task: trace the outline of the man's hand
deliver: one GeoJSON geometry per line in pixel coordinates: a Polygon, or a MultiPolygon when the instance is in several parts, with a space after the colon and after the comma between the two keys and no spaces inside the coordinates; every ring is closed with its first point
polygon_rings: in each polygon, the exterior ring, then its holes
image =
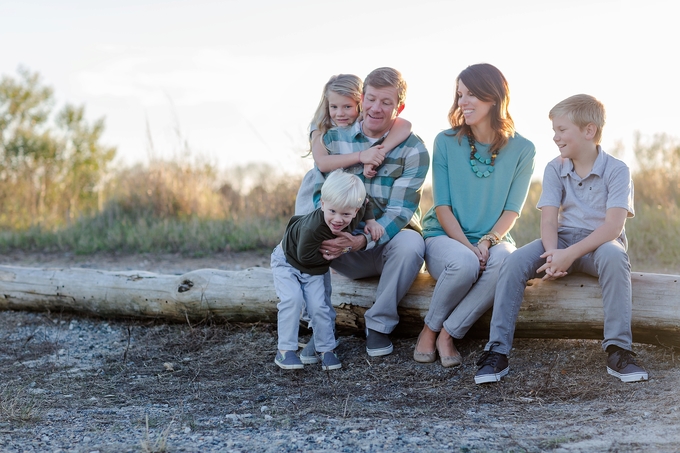
{"type": "Polygon", "coordinates": [[[330,260],[334,259],[342,255],[342,254],[363,249],[366,245],[366,238],[362,235],[358,235],[354,236],[347,232],[340,232],[336,238],[323,241],[320,250],[325,259],[330,260]]]}

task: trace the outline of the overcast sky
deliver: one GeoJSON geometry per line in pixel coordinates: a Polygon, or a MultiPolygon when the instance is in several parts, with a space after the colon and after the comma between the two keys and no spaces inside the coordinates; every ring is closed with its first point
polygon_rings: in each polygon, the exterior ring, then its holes
{"type": "MultiPolygon", "coordinates": [[[[435,135],[448,127],[446,116],[453,99],[455,76],[470,63],[488,62],[498,67],[510,82],[511,109],[518,131],[537,145],[537,178],[548,161],[557,154],[547,113],[555,103],[575,93],[590,93],[603,101],[609,113],[602,146],[611,149],[619,140],[630,148],[634,130],[649,136],[662,131],[680,137],[680,76],[678,68],[677,2],[657,1],[573,0],[569,2],[528,1],[492,1],[476,2],[421,0],[354,1],[334,2],[308,0],[290,1],[125,0],[111,1],[0,1],[0,74],[16,76],[19,65],[41,73],[44,83],[53,87],[60,107],[65,102],[85,105],[89,120],[106,117],[105,143],[117,146],[120,159],[126,163],[148,159],[150,134],[156,155],[173,157],[181,152],[183,139],[195,153],[206,156],[222,167],[253,162],[268,162],[283,170],[300,173],[312,166],[310,159],[299,159],[306,146],[306,130],[327,79],[335,73],[353,73],[362,77],[378,66],[393,66],[403,73],[409,85],[404,116],[431,151],[435,135]]],[[[630,164],[633,156],[623,155],[630,164]]]]}

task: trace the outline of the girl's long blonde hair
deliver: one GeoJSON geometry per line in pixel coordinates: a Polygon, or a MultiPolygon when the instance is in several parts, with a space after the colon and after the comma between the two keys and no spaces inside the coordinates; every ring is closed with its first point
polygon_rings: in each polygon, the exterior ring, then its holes
{"type": "Polygon", "coordinates": [[[328,130],[335,126],[332,122],[329,113],[328,93],[333,92],[351,98],[357,102],[357,107],[360,112],[361,100],[361,96],[363,88],[363,81],[358,77],[351,74],[339,74],[331,77],[324,87],[321,99],[314,115],[312,122],[317,128],[321,135],[325,134],[328,130]]]}

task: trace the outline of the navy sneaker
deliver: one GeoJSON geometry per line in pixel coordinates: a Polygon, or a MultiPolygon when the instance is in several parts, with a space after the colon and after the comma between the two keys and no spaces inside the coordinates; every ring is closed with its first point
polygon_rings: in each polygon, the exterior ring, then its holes
{"type": "Polygon", "coordinates": [[[381,333],[368,328],[366,330],[366,350],[368,355],[372,357],[382,356],[390,354],[393,352],[393,346],[387,334],[381,333]]]}
{"type": "Polygon", "coordinates": [[[633,352],[623,349],[619,349],[609,355],[607,359],[607,370],[609,374],[618,378],[623,382],[635,382],[648,380],[648,373],[636,363],[633,352]]]}
{"type": "MultiPolygon", "coordinates": [[[[300,354],[300,359],[303,364],[315,364],[319,362],[319,357],[315,349],[315,344],[313,334],[309,341],[303,348],[300,354]]],[[[339,346],[341,340],[337,339],[335,341],[335,349],[339,346]]]]}
{"type": "Polygon", "coordinates": [[[300,359],[296,354],[295,351],[277,351],[275,359],[275,363],[281,368],[285,370],[296,369],[300,369],[304,368],[304,366],[300,359]]]}
{"type": "Polygon", "coordinates": [[[476,384],[499,382],[501,378],[508,374],[509,368],[507,356],[496,352],[489,351],[485,351],[477,362],[478,368],[474,378],[476,384]]]}
{"type": "Polygon", "coordinates": [[[321,356],[321,366],[322,370],[331,370],[340,369],[342,365],[334,351],[325,352],[320,354],[321,356]]]}

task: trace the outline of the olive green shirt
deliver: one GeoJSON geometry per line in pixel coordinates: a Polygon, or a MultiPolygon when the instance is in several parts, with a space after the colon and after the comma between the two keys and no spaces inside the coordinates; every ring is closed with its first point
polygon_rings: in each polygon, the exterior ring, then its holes
{"type": "MultiPolygon", "coordinates": [[[[330,266],[330,261],[324,258],[319,249],[323,241],[337,237],[325,223],[323,211],[319,208],[308,214],[299,216],[293,216],[288,223],[282,242],[282,248],[289,264],[304,273],[312,275],[321,275],[327,272],[330,266]]],[[[367,199],[355,217],[343,231],[351,233],[363,222],[374,219],[373,208],[367,199]]]]}

